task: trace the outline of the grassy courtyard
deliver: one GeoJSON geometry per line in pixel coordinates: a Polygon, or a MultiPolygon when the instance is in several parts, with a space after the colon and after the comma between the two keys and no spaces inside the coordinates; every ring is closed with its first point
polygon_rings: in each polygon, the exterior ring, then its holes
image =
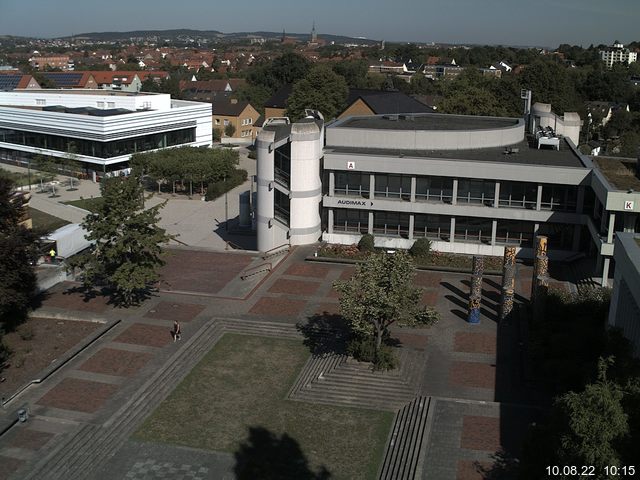
{"type": "MultiPolygon", "coordinates": [[[[330,472],[331,478],[360,479],[374,478],[383,453],[387,437],[393,418],[393,413],[388,412],[310,404],[286,400],[286,395],[309,355],[308,349],[300,342],[281,339],[225,334],[219,342],[145,422],[133,436],[139,440],[167,443],[232,453],[246,461],[248,457],[263,457],[265,464],[274,461],[273,456],[255,453],[274,448],[288,451],[280,453],[283,478],[297,478],[304,460],[308,461],[311,469],[319,471],[322,466],[330,472]],[[290,458],[292,451],[300,454],[298,459],[290,458]],[[274,444],[274,439],[280,438],[282,442],[274,444]]],[[[255,463],[257,458],[249,458],[255,463]]]]}

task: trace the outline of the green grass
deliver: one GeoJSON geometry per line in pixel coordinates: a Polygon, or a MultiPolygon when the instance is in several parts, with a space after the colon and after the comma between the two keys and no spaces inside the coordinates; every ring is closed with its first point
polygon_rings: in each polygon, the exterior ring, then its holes
{"type": "MultiPolygon", "coordinates": [[[[250,445],[258,451],[277,451],[282,459],[282,446],[292,447],[286,438],[274,448],[274,442],[264,446],[259,440],[279,438],[285,434],[299,444],[302,454],[316,472],[322,466],[326,467],[335,479],[374,479],[382,456],[394,413],[354,408],[336,407],[285,400],[286,395],[309,355],[308,349],[298,341],[226,334],[218,343],[144,423],[133,436],[139,440],[167,443],[230,453],[246,452],[246,447],[250,445]],[[254,435],[248,439],[250,427],[263,428],[273,435],[254,435]]],[[[300,478],[300,471],[292,457],[278,468],[285,468],[282,478],[300,478]]],[[[297,449],[286,448],[290,452],[297,449]]]]}
{"type": "Polygon", "coordinates": [[[102,197],[95,197],[93,198],[83,198],[79,200],[68,201],[62,203],[75,206],[89,211],[95,213],[100,205],[104,202],[102,197]]]}
{"type": "Polygon", "coordinates": [[[70,223],[70,222],[30,207],[29,209],[30,213],[32,219],[33,229],[40,232],[47,233],[51,232],[61,227],[70,223]]]}

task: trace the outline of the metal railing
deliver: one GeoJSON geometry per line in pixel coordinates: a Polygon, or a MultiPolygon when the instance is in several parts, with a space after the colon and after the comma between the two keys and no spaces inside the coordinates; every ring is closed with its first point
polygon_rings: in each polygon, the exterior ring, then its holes
{"type": "Polygon", "coordinates": [[[282,244],[267,251],[262,255],[262,259],[265,260],[272,257],[285,253],[289,252],[291,248],[290,244],[282,244]]]}
{"type": "Polygon", "coordinates": [[[273,268],[271,263],[267,262],[247,270],[240,275],[241,280],[245,280],[249,277],[262,273],[266,271],[269,272],[273,268]]]}
{"type": "Polygon", "coordinates": [[[231,241],[226,241],[225,250],[228,250],[230,246],[232,248],[230,249],[243,250],[244,250],[244,248],[237,244],[231,241]]]}

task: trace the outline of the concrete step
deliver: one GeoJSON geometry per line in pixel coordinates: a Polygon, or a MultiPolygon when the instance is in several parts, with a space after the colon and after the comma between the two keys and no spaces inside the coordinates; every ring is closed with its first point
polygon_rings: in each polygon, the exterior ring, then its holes
{"type": "Polygon", "coordinates": [[[383,463],[380,471],[379,480],[412,480],[416,478],[417,470],[422,448],[427,422],[427,418],[431,401],[430,397],[417,397],[399,411],[396,415],[392,432],[387,447],[383,463]]]}
{"type": "Polygon", "coordinates": [[[316,392],[328,395],[338,395],[343,394],[351,396],[358,396],[364,398],[379,399],[402,400],[406,401],[414,396],[415,392],[409,389],[404,390],[396,389],[390,389],[384,390],[373,387],[354,386],[350,384],[345,384],[330,382],[323,382],[321,386],[316,385],[300,390],[300,394],[311,392],[316,392]]]}
{"type": "Polygon", "coordinates": [[[295,399],[297,401],[305,401],[311,403],[318,403],[339,406],[355,407],[379,410],[395,411],[408,401],[404,398],[395,400],[375,398],[364,397],[357,395],[340,394],[334,393],[327,395],[322,392],[309,390],[300,393],[295,399]]]}
{"type": "Polygon", "coordinates": [[[404,383],[392,384],[376,382],[371,382],[361,379],[348,379],[333,373],[315,381],[311,385],[305,388],[318,389],[316,388],[324,389],[333,386],[347,388],[360,392],[374,391],[383,394],[398,392],[404,394],[414,395],[415,391],[412,387],[404,383]]]}

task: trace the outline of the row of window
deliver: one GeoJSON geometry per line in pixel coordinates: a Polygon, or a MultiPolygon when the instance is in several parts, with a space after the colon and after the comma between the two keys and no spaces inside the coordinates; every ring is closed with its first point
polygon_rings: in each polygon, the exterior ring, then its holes
{"type": "MultiPolygon", "coordinates": [[[[462,217],[455,217],[454,240],[462,242],[491,244],[493,227],[491,219],[484,218],[462,217]]],[[[423,237],[435,240],[451,241],[451,216],[414,214],[413,238],[423,237]]],[[[515,244],[525,247],[531,247],[534,235],[534,222],[530,222],[514,220],[498,220],[495,240],[497,244],[515,244]]],[[[374,235],[409,238],[409,214],[396,212],[381,212],[375,211],[373,215],[373,221],[372,230],[374,235]]],[[[334,216],[333,227],[334,232],[358,233],[362,234],[369,232],[369,212],[364,210],[334,209],[334,216]]],[[[538,233],[549,236],[549,243],[556,249],[571,250],[574,232],[574,225],[547,223],[541,224],[538,233]]]]}
{"type": "MultiPolygon", "coordinates": [[[[526,182],[501,181],[499,188],[498,206],[502,207],[535,209],[537,204],[538,184],[526,182]]],[[[496,181],[488,180],[460,179],[457,186],[456,203],[462,203],[495,206],[496,181]]],[[[438,177],[416,176],[415,197],[416,201],[452,203],[453,195],[453,177],[438,177]]],[[[399,199],[409,201],[411,197],[411,175],[402,175],[374,174],[374,198],[399,199]]],[[[543,184],[542,190],[541,208],[546,210],[575,211],[577,206],[577,186],[543,184]]],[[[370,199],[370,173],[357,173],[335,172],[334,194],[341,196],[361,196],[370,199]]]]}
{"type": "Polygon", "coordinates": [[[190,143],[195,141],[195,127],[167,132],[147,135],[115,141],[104,142],[53,135],[5,129],[0,129],[0,142],[22,145],[68,153],[90,156],[100,158],[109,158],[172,146],[190,143]]]}

